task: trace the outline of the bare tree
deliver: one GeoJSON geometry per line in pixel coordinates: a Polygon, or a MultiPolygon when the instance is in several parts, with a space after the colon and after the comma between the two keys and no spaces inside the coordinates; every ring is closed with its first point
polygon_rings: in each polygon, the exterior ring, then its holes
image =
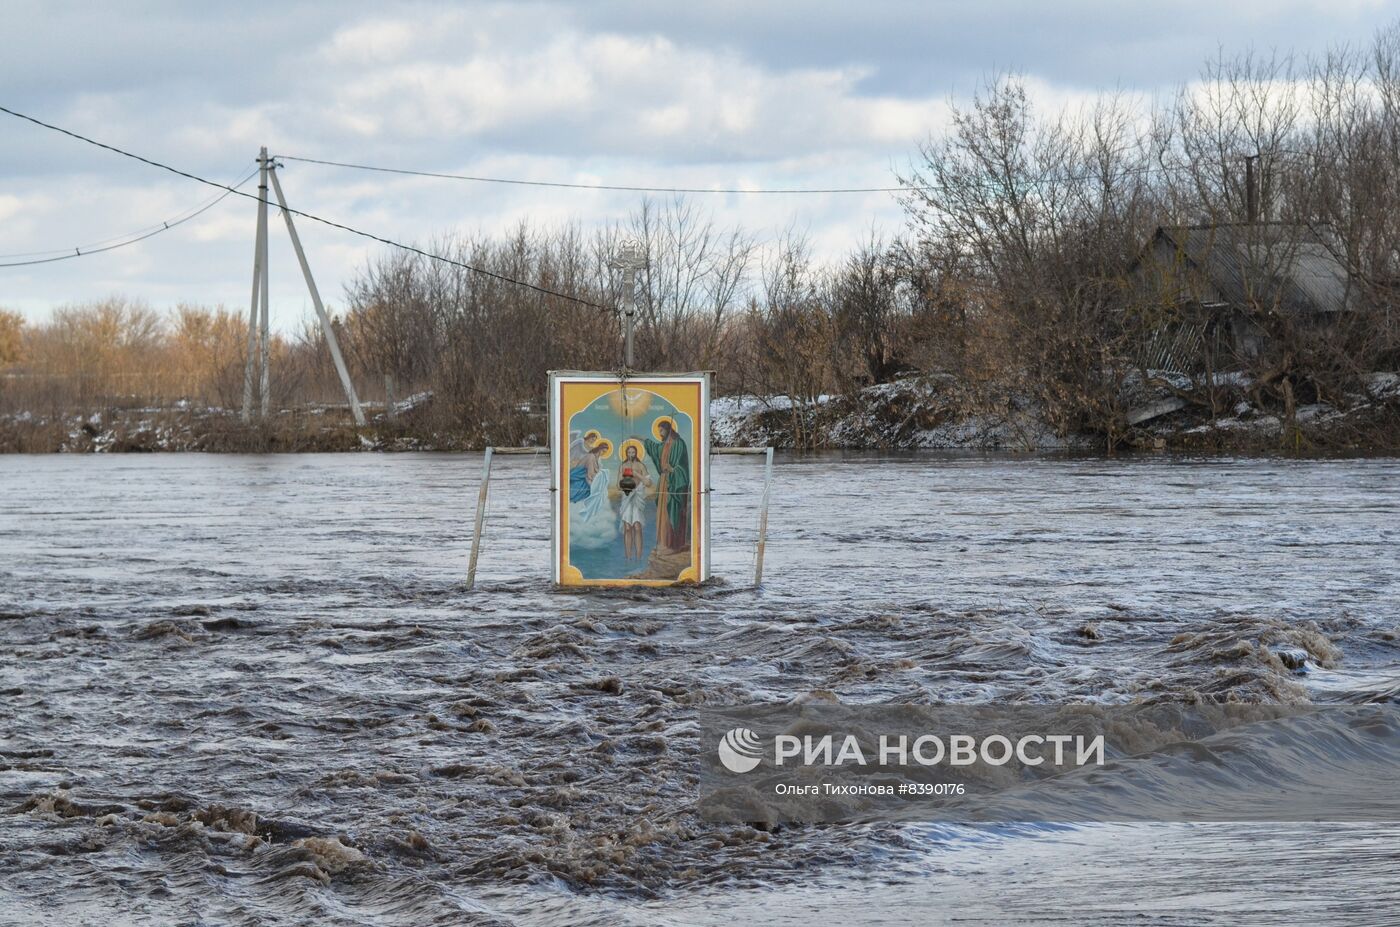
{"type": "Polygon", "coordinates": [[[727,323],[744,301],[744,290],[755,249],[755,239],[738,228],[717,229],[713,218],[679,195],[660,205],[646,199],[625,225],[626,234],[640,242],[645,264],[638,276],[639,335],[637,341],[639,362],[655,370],[713,369],[726,352],[727,323]]]}

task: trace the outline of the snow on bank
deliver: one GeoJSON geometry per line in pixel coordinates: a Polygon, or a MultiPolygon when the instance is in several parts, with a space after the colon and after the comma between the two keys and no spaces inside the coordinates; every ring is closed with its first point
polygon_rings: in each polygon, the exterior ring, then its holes
{"type": "MultiPolygon", "coordinates": [[[[751,396],[720,397],[712,402],[712,437],[715,444],[850,449],[974,449],[1023,451],[1102,448],[1104,436],[1092,433],[1060,433],[1033,402],[1013,395],[998,402],[974,399],[951,377],[928,376],[875,385],[846,396],[823,396],[805,404],[783,396],[767,398],[751,396]]],[[[1183,399],[1198,387],[1187,375],[1151,370],[1147,378],[1129,377],[1121,399],[1128,411],[1127,443],[1155,445],[1260,447],[1285,439],[1297,444],[1292,425],[1304,432],[1304,441],[1344,447],[1389,447],[1394,440],[1396,420],[1400,418],[1400,373],[1373,373],[1366,378],[1365,393],[1347,397],[1345,409],[1318,402],[1297,407],[1293,423],[1285,423],[1278,409],[1255,406],[1254,381],[1244,373],[1216,373],[1212,385],[1229,389],[1236,399],[1230,414],[1211,419],[1203,405],[1183,399]]]]}
{"type": "Polygon", "coordinates": [[[871,386],[847,396],[824,395],[806,403],[786,397],[729,396],[711,401],[712,440],[715,444],[790,447],[800,446],[854,449],[996,449],[1037,450],[1092,446],[1093,439],[1087,436],[1061,436],[1028,403],[1009,401],[1003,408],[970,412],[963,409],[954,384],[947,378],[910,378],[871,386]]]}

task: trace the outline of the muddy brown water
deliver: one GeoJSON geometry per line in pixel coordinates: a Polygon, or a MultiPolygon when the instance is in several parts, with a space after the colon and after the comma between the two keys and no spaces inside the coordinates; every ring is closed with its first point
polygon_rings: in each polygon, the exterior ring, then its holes
{"type": "Polygon", "coordinates": [[[982,826],[906,825],[798,827],[772,832],[702,823],[691,813],[697,770],[696,707],[789,699],[815,692],[847,702],[983,700],[1113,702],[1166,696],[1303,701],[1394,701],[1400,688],[1399,460],[1084,459],[930,455],[779,458],[764,589],[748,588],[761,465],[746,459],[716,459],[714,587],[691,591],[565,595],[548,586],[548,482],[540,461],[498,460],[478,589],[462,588],[480,457],[469,455],[0,457],[0,923],[185,924],[920,924],[935,923],[1374,924],[1400,911],[1400,826],[1380,824],[982,826]],[[1269,654],[1282,646],[1307,653],[1307,672],[1293,672],[1269,654]]]}

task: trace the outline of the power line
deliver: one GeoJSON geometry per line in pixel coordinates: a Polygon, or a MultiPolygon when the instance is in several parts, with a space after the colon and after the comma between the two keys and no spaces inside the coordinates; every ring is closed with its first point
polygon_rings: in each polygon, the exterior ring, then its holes
{"type": "Polygon", "coordinates": [[[256,168],[230,188],[206,203],[193,210],[144,230],[110,238],[96,243],[64,249],[55,249],[27,254],[0,255],[0,258],[27,257],[34,255],[50,255],[26,260],[0,263],[0,268],[36,265],[78,258],[111,251],[140,242],[172,229],[195,218],[216,206],[258,173],[256,168]]]}
{"type": "MultiPolygon", "coordinates": [[[[616,312],[615,308],[516,279],[370,233],[309,213],[287,207],[285,212],[377,242],[467,270],[483,276],[577,304],[607,312],[616,312]]],[[[0,111],[91,145],[217,189],[260,202],[260,197],[102,142],[0,105],[0,111]]]]}
{"type": "MultiPolygon", "coordinates": [[[[197,205],[181,212],[175,217],[122,234],[114,235],[107,238],[75,247],[42,249],[38,251],[0,254],[0,259],[42,257],[81,250],[86,251],[114,242],[124,240],[182,221],[195,211],[227,195],[222,193],[201,202],[197,205]]],[[[249,175],[232,185],[236,187],[242,185],[256,173],[255,169],[249,175]]]]}
{"type": "Polygon", "coordinates": [[[797,188],[705,188],[599,184],[592,184],[500,178],[385,167],[286,155],[274,155],[278,159],[366,171],[484,183],[566,189],[677,194],[756,194],[760,195],[815,194],[858,194],[903,192],[907,187],[797,188]]]}
{"type": "MultiPolygon", "coordinates": [[[[947,185],[942,183],[907,183],[891,187],[799,188],[670,187],[629,184],[592,184],[516,179],[388,167],[280,154],[275,159],[344,168],[363,171],[473,182],[561,189],[673,194],[746,194],[769,195],[903,193],[908,192],[947,192],[947,185]]],[[[1026,179],[1014,178],[1010,182],[1027,188],[1067,182],[1101,179],[1102,171],[1087,171],[1072,173],[1048,171],[1026,179]]],[[[1148,165],[1119,168],[1108,173],[1118,176],[1164,173],[1185,170],[1181,165],[1148,165]]],[[[976,185],[1000,187],[1006,185],[996,180],[982,179],[976,185]]]]}

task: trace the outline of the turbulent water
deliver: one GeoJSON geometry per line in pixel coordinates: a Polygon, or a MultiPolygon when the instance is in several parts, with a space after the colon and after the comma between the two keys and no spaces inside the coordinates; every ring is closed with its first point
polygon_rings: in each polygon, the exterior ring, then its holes
{"type": "Polygon", "coordinates": [[[220,457],[0,457],[0,923],[131,924],[931,924],[1244,924],[1372,924],[1400,916],[1400,824],[1329,825],[831,826],[767,830],[702,823],[692,812],[698,770],[695,707],[814,697],[849,702],[1133,700],[1178,697],[1308,702],[1400,699],[1400,462],[1046,458],[840,455],[779,459],[763,588],[750,588],[761,466],[749,459],[717,458],[713,507],[716,585],[698,590],[577,595],[552,591],[548,578],[548,480],[542,460],[498,459],[477,589],[463,587],[480,457],[447,455],[220,457]],[[1302,671],[1285,666],[1280,650],[1307,657],[1302,671]]]}

